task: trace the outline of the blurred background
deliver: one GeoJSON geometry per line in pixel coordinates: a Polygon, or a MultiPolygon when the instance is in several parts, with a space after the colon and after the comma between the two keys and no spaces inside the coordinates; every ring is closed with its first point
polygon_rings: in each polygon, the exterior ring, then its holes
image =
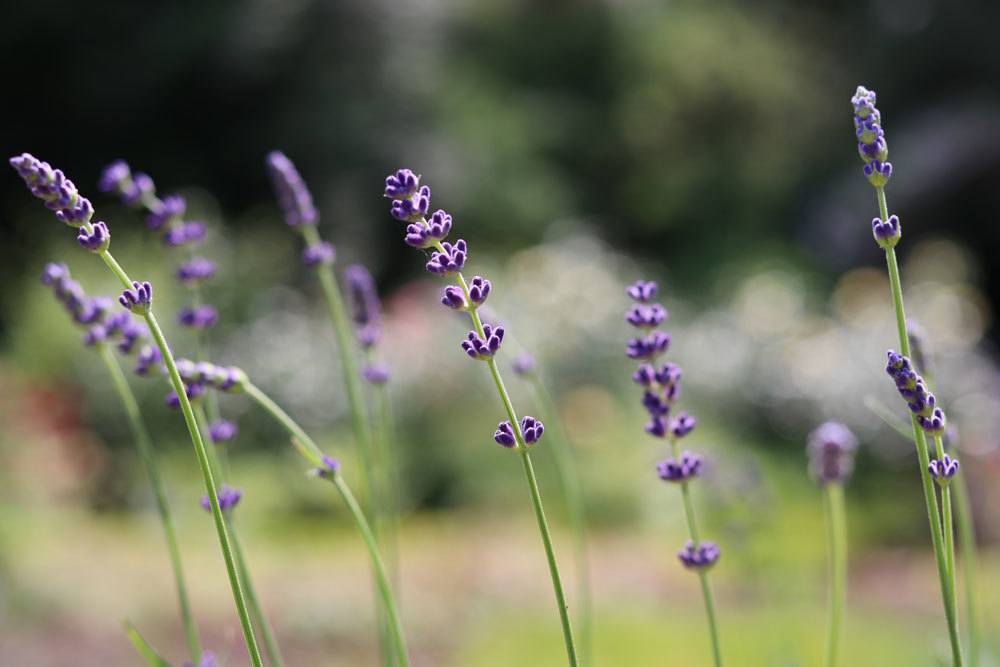
{"type": "MultiPolygon", "coordinates": [[[[519,410],[540,414],[509,367],[515,351],[535,353],[560,415],[578,453],[586,494],[596,597],[595,658],[598,665],[708,665],[710,656],[695,582],[673,555],[686,539],[678,493],[656,480],[653,464],[668,452],[644,434],[642,410],[625,354],[625,285],[641,277],[660,280],[674,342],[669,357],[685,369],[684,405],[701,420],[687,443],[711,461],[695,500],[724,556],[716,574],[724,651],[732,664],[792,667],[820,664],[824,628],[825,552],[821,494],[806,474],[805,435],[824,419],[844,420],[862,440],[855,476],[848,488],[852,578],[844,658],[857,665],[938,665],[948,649],[913,449],[871,409],[906,415],[883,371],[885,349],[897,346],[882,253],[870,238],[876,203],[855,151],[849,99],[858,83],[877,89],[895,172],[887,194],[905,229],[900,253],[909,313],[926,331],[940,397],[957,427],[979,535],[985,635],[1000,622],[1000,486],[1000,383],[996,354],[1000,277],[1000,56],[992,43],[1000,4],[933,0],[724,3],[617,1],[500,2],[254,0],[250,2],[5,3],[0,65],[6,93],[0,137],[5,156],[29,151],[66,171],[113,229],[115,254],[127,268],[156,284],[159,313],[171,313],[188,297],[170,278],[176,260],[133,212],[95,188],[102,167],[120,157],[189,201],[189,215],[210,226],[204,253],[221,264],[206,293],[222,314],[210,340],[216,361],[240,365],[344,462],[347,478],[358,481],[342,380],[314,276],[298,263],[299,240],[283,223],[264,172],[263,156],[278,147],[295,160],[321,211],[320,232],[338,246],[338,268],[359,261],[372,269],[383,293],[405,517],[401,541],[403,612],[418,666],[563,665],[562,646],[543,557],[518,462],[490,439],[502,411],[486,373],[458,349],[466,324],[438,306],[439,283],[426,273],[381,197],[384,175],[403,165],[420,172],[471,247],[470,271],[493,279],[492,312],[512,333],[501,359],[519,410]]],[[[65,261],[91,295],[118,292],[113,278],[7,172],[0,188],[0,664],[29,666],[140,664],[119,628],[127,616],[177,665],[185,654],[169,572],[145,479],[105,370],[37,277],[47,261],[65,261]]],[[[226,397],[222,408],[242,428],[231,454],[234,478],[246,493],[237,513],[252,568],[291,665],[376,665],[365,552],[341,507],[308,482],[282,434],[243,399],[226,397]]],[[[201,483],[181,419],[163,405],[162,384],[135,378],[178,520],[196,612],[207,642],[234,666],[246,661],[210,519],[197,507],[201,483]]],[[[535,456],[566,575],[573,565],[557,477],[543,442],[535,456]]],[[[191,336],[168,318],[166,331],[178,353],[193,355],[191,336]]],[[[999,665],[996,639],[983,665],[999,665]]]]}

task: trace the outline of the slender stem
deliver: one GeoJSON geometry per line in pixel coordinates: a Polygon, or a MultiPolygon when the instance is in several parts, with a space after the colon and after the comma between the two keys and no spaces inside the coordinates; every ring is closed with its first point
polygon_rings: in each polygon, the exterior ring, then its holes
{"type": "Polygon", "coordinates": [[[824,504],[828,535],[829,565],[829,611],[826,650],[826,667],[834,667],[837,663],[846,596],[847,560],[847,545],[846,514],[843,488],[840,484],[828,483],[824,489],[824,504]]]}
{"type": "Polygon", "coordinates": [[[100,356],[108,371],[125,410],[135,443],[137,452],[148,477],[163,530],[174,577],[183,625],[190,655],[195,664],[201,659],[201,647],[197,627],[192,614],[187,591],[180,552],[171,513],[166,499],[166,495],[155,460],[151,438],[142,418],[138,403],[119,364],[106,344],[99,344],[97,348],[100,356]]]}
{"type": "MultiPolygon", "coordinates": [[[[201,469],[231,588],[251,662],[254,667],[262,667],[262,659],[252,625],[240,579],[237,570],[224,518],[219,504],[217,487],[209,464],[207,451],[173,356],[165,337],[151,310],[143,316],[166,366],[171,384],[178,397],[182,413],[201,469]]],[[[100,257],[127,289],[132,287],[132,282],[128,275],[106,249],[99,253],[100,257]]]]}
{"type": "MultiPolygon", "coordinates": [[[[953,518],[951,506],[950,484],[941,487],[942,520],[946,560],[950,586],[955,592],[955,560],[953,518]]],[[[944,450],[943,441],[941,435],[935,435],[935,442],[936,453],[938,460],[942,460],[944,456],[944,450]]]]}
{"type": "MultiPolygon", "coordinates": [[[[932,543],[936,560],[952,651],[953,667],[960,667],[963,663],[962,652],[958,629],[954,586],[950,584],[942,534],[941,521],[932,479],[929,472],[929,454],[925,435],[918,423],[915,415],[911,415],[911,426],[917,451],[922,484],[931,532],[932,543]]],[[[897,259],[893,248],[886,248],[885,253],[901,351],[904,356],[910,356],[910,351],[901,283],[897,259]]],[[[879,209],[883,220],[889,218],[884,188],[876,188],[879,209]]]]}
{"type": "MultiPolygon", "coordinates": [[[[239,573],[253,618],[260,628],[265,650],[271,667],[284,667],[284,662],[272,626],[261,605],[246,563],[246,559],[233,520],[229,514],[224,514],[229,532],[231,542],[239,573]]],[[[222,483],[226,483],[228,477],[214,445],[207,447],[209,464],[214,476],[222,483]]],[[[203,437],[207,442],[208,423],[204,403],[200,400],[193,403],[196,418],[203,433],[203,437]]]]}
{"type": "MultiPolygon", "coordinates": [[[[373,388],[373,408],[371,418],[375,422],[372,431],[372,448],[376,478],[376,490],[374,495],[379,501],[379,512],[374,516],[376,537],[384,555],[391,583],[398,596],[399,588],[398,538],[398,495],[394,487],[398,477],[392,454],[389,450],[392,442],[392,428],[387,385],[383,384],[373,388]]],[[[381,604],[378,604],[379,629],[382,645],[386,645],[388,634],[388,620],[381,604]]],[[[383,651],[383,664],[387,667],[392,667],[396,664],[393,651],[383,651]]]]}
{"type": "MultiPolygon", "coordinates": [[[[333,481],[348,508],[368,550],[379,594],[389,620],[389,628],[393,647],[401,667],[407,667],[409,663],[404,637],[391,587],[372,530],[359,505],[340,475],[335,474],[333,481]]],[[[245,393],[285,428],[298,452],[314,466],[323,467],[323,452],[304,430],[279,406],[262,391],[248,381],[245,385],[245,393]]]]}
{"type": "Polygon", "coordinates": [[[592,603],[585,509],[574,453],[553,400],[540,376],[536,373],[531,375],[531,385],[534,390],[536,401],[551,420],[549,429],[551,446],[556,467],[563,489],[574,540],[577,580],[580,608],[578,618],[580,653],[580,663],[585,666],[590,663],[592,651],[592,603]]]}
{"type": "Polygon", "coordinates": [[[955,489],[955,503],[957,529],[963,560],[963,577],[968,645],[968,667],[978,667],[980,652],[980,642],[977,599],[978,592],[977,581],[977,564],[975,528],[967,482],[964,474],[960,474],[951,482],[955,489]]]}
{"type": "MultiPolygon", "coordinates": [[[[709,630],[710,639],[715,667],[721,667],[722,663],[721,647],[715,610],[714,600],[707,571],[703,568],[698,571],[709,630]]],[[[696,548],[700,543],[700,537],[688,480],[680,483],[684,509],[690,537],[696,548]]],[[[678,439],[671,437],[670,442],[673,455],[675,459],[679,459],[680,455],[678,439]]]]}

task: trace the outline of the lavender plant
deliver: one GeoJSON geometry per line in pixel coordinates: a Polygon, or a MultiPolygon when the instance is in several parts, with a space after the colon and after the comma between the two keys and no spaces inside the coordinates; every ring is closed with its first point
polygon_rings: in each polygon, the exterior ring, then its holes
{"type": "Polygon", "coordinates": [[[51,288],[55,297],[66,309],[75,323],[84,328],[83,343],[97,352],[106,368],[125,411],[138,455],[148,477],[167,547],[188,649],[192,660],[198,661],[203,657],[197,626],[191,611],[180,550],[178,544],[172,516],[154,454],[152,440],[141,414],[138,403],[128,381],[110,347],[114,345],[124,353],[133,351],[135,339],[145,334],[127,310],[111,314],[112,302],[110,298],[89,298],[77,280],[73,280],[66,265],[50,263],[43,269],[42,282],[51,288]]]}
{"type": "Polygon", "coordinates": [[[807,448],[810,462],[809,466],[812,476],[823,489],[829,559],[829,610],[826,643],[825,666],[832,667],[837,664],[846,598],[847,552],[846,508],[844,498],[843,487],[853,471],[853,457],[858,444],[855,436],[844,424],[830,421],[821,425],[809,435],[807,448]]]}
{"type": "MultiPolygon", "coordinates": [[[[386,519],[383,515],[384,506],[389,502],[386,498],[387,487],[380,487],[371,430],[365,416],[367,409],[356,360],[358,355],[346,313],[345,300],[334,275],[332,267],[336,257],[335,247],[320,238],[316,225],[319,219],[310,191],[295,166],[288,157],[279,151],[272,151],[266,158],[267,169],[287,225],[300,233],[305,243],[301,258],[303,264],[315,270],[324,296],[334,332],[351,413],[355,444],[362,467],[363,485],[377,536],[383,536],[386,529],[386,519]]],[[[383,386],[388,379],[387,368],[380,364],[368,362],[364,370],[364,377],[368,382],[383,386]]],[[[379,330],[376,322],[362,324],[358,339],[363,349],[367,350],[376,344],[379,330]]],[[[379,635],[383,664],[391,665],[391,648],[387,641],[381,621],[379,635]]],[[[381,620],[385,612],[376,595],[377,610],[381,620]]],[[[395,571],[395,558],[391,562],[395,571]]],[[[386,461],[386,457],[379,457],[381,461],[386,461]]]]}
{"type": "Polygon", "coordinates": [[[625,318],[628,323],[640,330],[640,335],[627,343],[626,352],[628,358],[642,362],[633,375],[633,380],[644,389],[642,403],[651,418],[644,429],[650,436],[668,440],[672,456],[657,465],[658,474],[663,481],[679,485],[690,538],[685,547],[679,551],[678,557],[685,568],[695,571],[699,576],[706,613],[714,664],[718,667],[723,665],[713,596],[707,571],[719,560],[721,552],[715,543],[701,539],[689,486],[691,481],[701,475],[703,459],[699,455],[680,451],[680,441],[696,427],[696,419],[685,411],[670,416],[681,391],[681,369],[670,361],[658,367],[657,360],[668,350],[671,340],[669,334],[657,329],[668,317],[668,312],[660,303],[652,303],[659,289],[655,282],[641,280],[628,287],[627,294],[635,303],[626,314],[625,318]]]}
{"type": "MultiPolygon", "coordinates": [[[[181,308],[177,319],[181,325],[193,329],[196,360],[205,361],[209,358],[206,337],[207,330],[218,322],[217,308],[202,302],[202,285],[216,275],[216,263],[194,254],[194,248],[204,240],[206,233],[204,223],[184,220],[187,209],[186,199],[176,194],[158,197],[152,178],[143,173],[133,174],[128,164],[121,159],[105,167],[98,184],[100,190],[117,194],[125,205],[147,211],[147,227],[160,233],[164,246],[186,250],[186,259],[176,268],[176,278],[182,286],[188,288],[192,296],[192,303],[181,308]]],[[[204,437],[216,446],[207,448],[209,460],[217,479],[225,483],[228,476],[221,462],[226,447],[235,437],[238,430],[235,423],[221,418],[219,403],[214,392],[207,392],[205,401],[193,401],[196,419],[204,437]]],[[[254,620],[260,628],[269,662],[275,667],[283,667],[284,661],[272,626],[259,601],[231,515],[226,514],[236,561],[254,620]]],[[[201,392],[201,384],[188,384],[188,391],[201,392]]],[[[174,408],[177,397],[174,393],[170,404],[174,408]]]]}
{"type": "Polygon", "coordinates": [[[911,410],[911,426],[917,451],[920,472],[951,646],[953,666],[963,665],[963,654],[960,640],[954,578],[954,560],[952,543],[950,495],[947,482],[941,484],[941,509],[935,494],[927,443],[927,436],[934,437],[939,461],[944,457],[940,436],[944,428],[944,414],[920,378],[912,369],[909,359],[910,349],[900,275],[895,250],[902,232],[899,216],[889,214],[885,190],[894,170],[888,160],[888,150],[880,112],[876,107],[876,93],[860,85],[851,100],[859,154],[864,164],[863,173],[876,192],[879,216],[872,220],[872,231],[876,242],[885,252],[901,354],[890,351],[887,369],[911,410]]]}
{"type": "Polygon", "coordinates": [[[579,597],[578,629],[579,659],[582,666],[591,663],[592,645],[592,599],[587,539],[585,504],[573,450],[554,401],[538,369],[535,358],[527,353],[521,353],[512,361],[512,370],[518,375],[526,379],[531,388],[534,400],[548,420],[551,446],[554,460],[566,501],[566,505],[573,537],[577,588],[579,597]]]}
{"type": "MultiPolygon", "coordinates": [[[[171,350],[152,310],[152,286],[147,282],[141,283],[133,281],[109,251],[110,235],[106,223],[91,222],[95,210],[90,201],[81,195],[73,183],[59,170],[29,154],[25,153],[10,159],[10,163],[21,177],[33,195],[45,202],[46,207],[53,211],[57,219],[78,230],[78,243],[98,255],[125,288],[119,300],[123,307],[144,319],[165,365],[194,448],[210,500],[211,509],[230,585],[250,659],[253,667],[262,667],[262,661],[241,581],[237,569],[228,530],[219,503],[215,479],[209,466],[208,454],[171,350]],[[93,242],[95,236],[104,236],[100,243],[93,242]]],[[[139,191],[147,188],[137,185],[139,191]]]]}
{"type": "Polygon", "coordinates": [[[537,442],[544,434],[544,425],[533,417],[526,416],[519,420],[495,358],[501,347],[505,333],[503,327],[484,324],[478,311],[490,294],[493,285],[478,275],[468,282],[462,272],[467,259],[468,244],[460,238],[453,244],[445,240],[452,229],[452,217],[442,209],[430,214],[431,189],[420,185],[420,176],[408,169],[400,169],[386,177],[384,196],[391,200],[391,216],[407,225],[404,240],[409,246],[431,252],[425,267],[432,274],[454,278],[458,284],[446,286],[441,301],[444,306],[468,314],[473,326],[461,346],[468,356],[487,365],[508,419],[499,423],[493,439],[503,447],[519,452],[547,560],[559,614],[568,661],[571,667],[577,667],[579,663],[562,582],[540,493],[528,447],[537,442]]]}

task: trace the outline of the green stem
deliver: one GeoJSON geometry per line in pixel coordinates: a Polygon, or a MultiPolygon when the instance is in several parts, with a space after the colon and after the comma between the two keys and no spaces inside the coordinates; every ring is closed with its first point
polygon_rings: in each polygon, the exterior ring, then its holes
{"type": "MultiPolygon", "coordinates": [[[[698,570],[709,631],[710,639],[715,667],[721,667],[722,663],[721,649],[714,600],[707,571],[703,569],[698,570]]],[[[681,482],[682,499],[690,537],[696,547],[700,545],[700,537],[688,480],[681,482]]],[[[679,461],[680,455],[678,439],[671,437],[670,441],[673,457],[679,461]]]]}
{"type": "Polygon", "coordinates": [[[825,667],[834,667],[837,663],[846,596],[847,560],[847,543],[846,514],[843,488],[840,484],[830,483],[824,487],[824,504],[828,535],[829,563],[829,610],[825,667]]]}
{"type": "Polygon", "coordinates": [[[530,376],[537,403],[548,416],[551,447],[556,467],[564,492],[575,548],[576,571],[580,605],[580,612],[578,616],[580,655],[581,666],[590,663],[592,648],[592,603],[585,509],[574,453],[553,400],[540,376],[535,373],[530,376]]]}
{"type": "Polygon", "coordinates": [[[964,561],[963,574],[963,585],[965,596],[966,621],[968,640],[968,667],[978,667],[980,651],[980,642],[977,607],[978,588],[977,583],[977,566],[975,529],[967,482],[964,474],[960,474],[951,482],[955,489],[955,505],[958,536],[964,561]]]}
{"type": "MultiPolygon", "coordinates": [[[[170,382],[179,399],[180,407],[201,469],[231,588],[251,662],[254,667],[262,667],[262,659],[251,622],[243,590],[237,571],[226,525],[218,500],[218,491],[209,464],[206,448],[171,351],[162,331],[151,310],[143,316],[146,323],[166,365],[170,382]]],[[[99,256],[127,289],[132,289],[132,280],[107,249],[99,256]]]]}
{"type": "MultiPolygon", "coordinates": [[[[950,584],[942,534],[941,521],[932,479],[929,472],[929,454],[925,435],[918,423],[915,415],[911,415],[911,426],[917,451],[921,478],[930,527],[933,547],[938,570],[942,596],[953,656],[953,667],[960,667],[963,663],[962,651],[958,630],[954,585],[950,584]]],[[[901,351],[904,356],[910,357],[910,351],[901,283],[897,259],[893,248],[886,248],[885,253],[901,351]]],[[[879,209],[882,219],[889,218],[884,188],[876,188],[879,209]]]]}
{"type": "MultiPolygon", "coordinates": [[[[378,591],[389,621],[389,628],[393,647],[401,667],[407,667],[409,663],[404,637],[390,583],[373,534],[369,524],[356,500],[338,473],[333,478],[333,482],[348,508],[368,550],[378,591]]],[[[245,393],[291,434],[293,444],[301,455],[315,467],[324,468],[322,451],[304,430],[278,405],[257,387],[248,381],[244,387],[245,393]]]]}
{"type": "Polygon", "coordinates": [[[183,570],[181,557],[172,517],[161,478],[154,458],[152,442],[144,422],[136,399],[121,368],[110,349],[104,344],[99,344],[97,350],[108,371],[125,410],[135,443],[137,452],[148,477],[163,530],[174,577],[177,594],[189,652],[195,665],[201,659],[201,647],[196,624],[191,611],[183,570]]]}
{"type": "MultiPolygon", "coordinates": [[[[271,667],[284,667],[284,662],[272,626],[261,605],[246,563],[246,559],[234,524],[230,515],[225,515],[235,558],[252,616],[260,629],[268,659],[271,667]]],[[[211,470],[220,483],[226,483],[228,477],[214,445],[206,447],[211,470]]],[[[196,419],[202,429],[204,439],[209,442],[207,417],[204,404],[200,400],[193,403],[196,419]]]]}

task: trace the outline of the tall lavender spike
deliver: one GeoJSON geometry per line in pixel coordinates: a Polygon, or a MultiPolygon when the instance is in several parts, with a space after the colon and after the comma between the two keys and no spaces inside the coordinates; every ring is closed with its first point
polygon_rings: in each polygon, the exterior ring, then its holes
{"type": "Polygon", "coordinates": [[[53,211],[59,220],[72,227],[83,227],[89,223],[93,215],[94,210],[91,202],[80,194],[73,183],[58,169],[54,169],[48,164],[27,153],[21,155],[10,158],[9,162],[35,197],[44,201],[46,207],[53,211]]]}
{"type": "Polygon", "coordinates": [[[926,384],[922,377],[915,371],[909,358],[890,350],[887,354],[888,360],[886,372],[893,380],[900,395],[916,418],[919,425],[926,433],[933,435],[939,435],[944,433],[946,426],[946,419],[944,411],[937,405],[936,397],[927,390],[926,384]]]}
{"type": "Polygon", "coordinates": [[[318,221],[319,215],[314,206],[311,194],[305,184],[296,168],[286,155],[279,151],[273,151],[266,157],[266,163],[271,181],[287,224],[293,227],[305,225],[313,225],[318,221]]]}
{"type": "Polygon", "coordinates": [[[842,484],[847,481],[853,472],[854,462],[854,454],[858,446],[857,439],[847,426],[838,422],[830,421],[822,424],[809,435],[807,448],[810,461],[809,465],[810,471],[819,484],[842,484]]]}

